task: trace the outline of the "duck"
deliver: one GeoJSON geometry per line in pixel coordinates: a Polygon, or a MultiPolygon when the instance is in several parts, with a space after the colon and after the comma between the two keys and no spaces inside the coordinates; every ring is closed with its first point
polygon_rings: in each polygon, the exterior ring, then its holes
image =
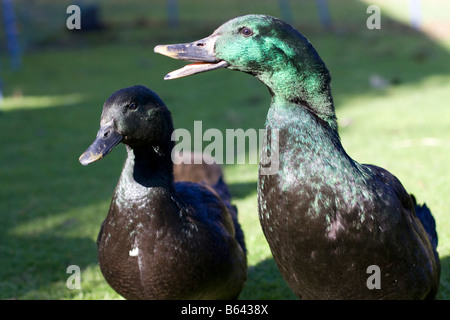
{"type": "Polygon", "coordinates": [[[224,177],[224,173],[221,166],[217,163],[216,159],[207,153],[182,151],[180,154],[176,153],[171,153],[174,160],[174,182],[186,181],[193,182],[205,185],[215,191],[225,203],[232,214],[233,221],[236,226],[236,237],[244,251],[247,252],[243,231],[239,224],[237,216],[237,206],[231,203],[231,193],[224,177]]]}
{"type": "Polygon", "coordinates": [[[229,202],[230,198],[221,199],[224,181],[219,176],[214,185],[185,181],[175,181],[171,154],[174,146],[171,136],[174,129],[171,113],[161,98],[153,91],[143,85],[136,85],[115,91],[105,102],[101,115],[100,128],[94,141],[78,159],[84,167],[107,156],[116,145],[123,143],[128,153],[115,189],[107,216],[102,224],[97,240],[100,269],[106,281],[115,291],[126,299],[135,300],[158,300],[237,299],[247,278],[247,263],[245,243],[235,208],[229,202]]]}
{"type": "Polygon", "coordinates": [[[265,124],[267,139],[260,157],[257,198],[260,223],[278,269],[293,292],[302,299],[435,299],[439,286],[440,268],[435,220],[426,204],[418,206],[414,197],[407,192],[398,178],[383,168],[370,164],[362,164],[351,158],[341,143],[331,89],[331,75],[324,62],[307,38],[286,22],[272,16],[250,14],[231,19],[220,26],[209,36],[193,42],[155,46],[154,51],[172,58],[194,62],[165,75],[166,81],[222,68],[243,72],[255,77],[267,87],[271,97],[265,124]],[[278,159],[274,160],[277,170],[265,172],[269,152],[278,152],[278,159]]]}
{"type": "MultiPolygon", "coordinates": [[[[177,153],[173,153],[174,161],[174,181],[188,181],[207,184],[212,186],[218,183],[220,179],[223,179],[224,175],[222,168],[213,157],[205,153],[184,151],[179,154],[177,153]]],[[[225,181],[222,182],[226,185],[225,181]]]]}

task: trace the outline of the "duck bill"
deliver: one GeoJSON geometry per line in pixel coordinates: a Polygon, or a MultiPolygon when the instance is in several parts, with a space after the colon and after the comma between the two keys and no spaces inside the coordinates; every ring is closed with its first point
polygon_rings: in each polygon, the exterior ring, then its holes
{"type": "Polygon", "coordinates": [[[215,56],[214,48],[217,36],[211,36],[200,40],[189,43],[181,44],[159,45],[154,48],[154,52],[176,59],[190,61],[194,62],[174,71],[171,72],[164,77],[165,80],[169,80],[184,77],[195,74],[209,71],[221,68],[227,67],[227,62],[219,59],[215,56]]]}
{"type": "Polygon", "coordinates": [[[85,166],[103,158],[119,143],[123,140],[123,136],[118,133],[112,121],[101,126],[94,141],[83,154],[79,158],[80,163],[85,166]]]}

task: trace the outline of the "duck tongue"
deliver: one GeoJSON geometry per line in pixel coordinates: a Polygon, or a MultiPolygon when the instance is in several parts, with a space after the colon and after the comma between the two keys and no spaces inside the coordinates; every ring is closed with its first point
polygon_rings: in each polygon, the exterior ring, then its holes
{"type": "Polygon", "coordinates": [[[166,80],[179,78],[195,74],[213,70],[226,67],[228,66],[227,62],[219,59],[215,55],[214,48],[217,37],[216,35],[211,35],[209,37],[189,43],[165,45],[159,45],[154,48],[154,52],[176,59],[194,62],[179,69],[171,72],[165,76],[166,80]]]}
{"type": "Polygon", "coordinates": [[[218,61],[220,62],[214,63],[198,62],[190,64],[187,65],[179,69],[173,71],[167,74],[164,78],[166,80],[170,80],[178,78],[184,77],[195,74],[209,71],[217,69],[226,67],[228,62],[224,61],[218,61]]]}

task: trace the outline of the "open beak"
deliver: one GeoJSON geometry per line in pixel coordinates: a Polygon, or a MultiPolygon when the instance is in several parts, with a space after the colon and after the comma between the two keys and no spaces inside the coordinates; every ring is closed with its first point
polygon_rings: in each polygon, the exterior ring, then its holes
{"type": "Polygon", "coordinates": [[[217,36],[213,35],[203,39],[189,43],[181,44],[163,45],[159,45],[154,48],[154,52],[162,54],[178,60],[185,60],[194,62],[195,63],[189,64],[182,68],[171,72],[164,77],[165,80],[175,79],[195,74],[213,70],[226,67],[228,65],[226,61],[218,59],[215,55],[214,50],[215,43],[217,36]]]}
{"type": "Polygon", "coordinates": [[[80,163],[85,166],[89,164],[105,157],[116,145],[122,141],[123,137],[117,131],[114,126],[113,121],[111,121],[101,126],[94,141],[83,154],[79,158],[80,163]]]}

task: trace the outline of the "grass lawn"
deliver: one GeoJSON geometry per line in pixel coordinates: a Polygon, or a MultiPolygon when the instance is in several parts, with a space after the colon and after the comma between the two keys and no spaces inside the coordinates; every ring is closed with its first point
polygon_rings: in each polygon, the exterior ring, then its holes
{"type": "MultiPolygon", "coordinates": [[[[248,13],[264,13],[283,18],[278,1],[211,1],[201,0],[179,1],[180,27],[168,27],[165,1],[130,0],[126,5],[117,0],[99,1],[105,30],[96,32],[65,30],[65,9],[71,1],[48,1],[32,5],[23,0],[15,2],[21,29],[21,40],[26,47],[21,70],[15,71],[9,69],[7,55],[1,55],[0,77],[3,83],[3,100],[0,104],[0,245],[0,299],[121,299],[104,280],[97,263],[96,237],[105,216],[126,155],[124,146],[119,147],[105,159],[85,168],[77,160],[95,137],[104,100],[117,89],[140,83],[156,91],[172,111],[175,127],[192,130],[194,121],[203,120],[203,129],[262,129],[270,101],[268,90],[252,76],[228,70],[222,70],[173,81],[163,81],[163,75],[185,64],[153,53],[156,44],[194,41],[208,35],[223,22],[237,15],[248,13]],[[81,290],[66,288],[67,268],[70,264],[81,267],[81,290]]],[[[427,202],[437,222],[442,269],[439,299],[450,299],[450,223],[448,219],[450,156],[450,68],[449,62],[450,38],[438,30],[443,26],[447,29],[450,6],[447,0],[422,1],[423,32],[408,28],[409,1],[369,1],[382,8],[382,29],[369,31],[366,27],[368,1],[329,1],[333,25],[331,29],[321,28],[315,1],[290,1],[292,24],[310,39],[331,71],[333,92],[343,145],[351,156],[359,162],[376,164],[390,170],[420,202],[427,202]]],[[[257,165],[228,164],[224,168],[246,237],[249,265],[249,277],[240,299],[296,299],[277,270],[259,224],[256,199],[257,165]]]]}

